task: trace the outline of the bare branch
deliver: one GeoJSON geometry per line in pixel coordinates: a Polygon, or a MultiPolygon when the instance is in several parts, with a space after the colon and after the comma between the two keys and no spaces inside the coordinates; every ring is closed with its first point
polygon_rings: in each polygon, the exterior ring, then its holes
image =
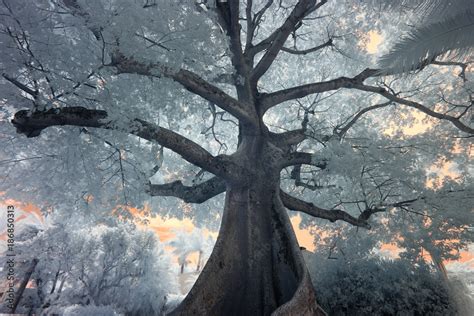
{"type": "Polygon", "coordinates": [[[245,56],[250,57],[252,60],[256,54],[268,48],[271,42],[276,38],[277,32],[273,32],[270,36],[261,42],[256,45],[253,45],[252,42],[256,29],[260,23],[263,16],[268,9],[273,4],[274,0],[267,0],[266,4],[254,15],[251,25],[251,29],[247,28],[247,43],[245,52],[245,56]]]}
{"type": "Polygon", "coordinates": [[[245,9],[246,15],[247,34],[246,39],[246,48],[247,48],[252,45],[252,41],[254,36],[256,25],[252,15],[253,0],[247,0],[246,11],[245,9]]]}
{"type": "Polygon", "coordinates": [[[365,108],[361,110],[356,114],[354,116],[344,127],[340,127],[335,130],[337,130],[336,132],[339,137],[343,137],[347,132],[358,120],[363,115],[368,112],[376,109],[385,107],[393,103],[391,101],[383,103],[374,105],[365,108]]]}
{"type": "Polygon", "coordinates": [[[285,43],[289,35],[296,30],[297,26],[302,20],[306,16],[324,4],[328,0],[323,0],[316,4],[316,0],[299,0],[298,2],[282,26],[279,28],[270,36],[272,39],[271,43],[266,52],[252,72],[251,79],[254,85],[256,85],[257,81],[263,76],[272,64],[285,43]]]}
{"type": "Polygon", "coordinates": [[[339,220],[344,221],[355,226],[362,227],[367,229],[371,228],[366,218],[356,218],[345,212],[337,209],[329,210],[318,207],[313,204],[296,198],[281,190],[280,191],[280,197],[285,207],[291,210],[295,211],[299,211],[318,218],[326,219],[332,222],[339,220]]]}
{"type": "Polygon", "coordinates": [[[431,64],[441,66],[459,66],[461,69],[461,71],[458,76],[465,82],[467,81],[466,75],[466,71],[468,67],[472,62],[462,63],[463,62],[447,61],[439,61],[435,60],[431,62],[431,64]]]}
{"type": "Polygon", "coordinates": [[[417,109],[422,112],[430,116],[441,120],[445,120],[450,122],[460,130],[466,133],[470,134],[474,134],[474,128],[469,127],[459,120],[459,118],[444,114],[436,112],[425,106],[417,102],[401,98],[389,92],[384,88],[377,87],[360,84],[353,84],[352,87],[359,90],[371,92],[376,93],[394,102],[408,106],[417,109]]]}
{"type": "MultiPolygon", "coordinates": [[[[257,29],[265,12],[270,8],[274,1],[275,0],[268,0],[262,8],[252,17],[252,11],[253,1],[249,0],[247,3],[246,13],[247,25],[247,32],[245,52],[245,56],[250,56],[252,60],[255,54],[264,49],[255,49],[252,42],[255,35],[257,29]]],[[[266,46],[272,41],[270,40],[266,42],[266,45],[261,46],[266,46]]]]}
{"type": "Polygon", "coordinates": [[[10,77],[6,74],[2,74],[3,78],[4,78],[11,83],[21,90],[32,96],[33,98],[37,98],[38,94],[38,90],[34,90],[28,87],[17,80],[11,77],[10,77]]]}
{"type": "Polygon", "coordinates": [[[127,119],[119,124],[115,124],[108,116],[107,112],[102,110],[92,110],[81,107],[69,107],[67,108],[52,109],[45,111],[39,111],[33,112],[25,110],[21,110],[15,114],[12,124],[16,127],[18,133],[24,134],[28,137],[34,137],[39,136],[42,130],[51,126],[61,126],[66,125],[86,127],[91,127],[122,131],[159,144],[177,153],[189,162],[207,171],[225,178],[231,178],[242,173],[243,169],[235,165],[228,159],[224,156],[213,156],[203,148],[191,140],[170,130],[145,121],[140,119],[127,119]]]}
{"type": "Polygon", "coordinates": [[[271,44],[278,34],[277,30],[268,37],[257,44],[246,47],[246,51],[245,54],[250,58],[254,58],[256,54],[265,50],[266,49],[268,49],[271,44]]]}
{"type": "Polygon", "coordinates": [[[165,184],[149,184],[149,194],[152,196],[173,196],[181,199],[187,203],[195,203],[200,204],[226,191],[226,185],[225,181],[218,177],[214,177],[204,182],[193,186],[185,186],[180,180],[165,184]]]}
{"type": "MultiPolygon", "coordinates": [[[[325,92],[335,90],[342,88],[354,88],[354,85],[363,84],[368,78],[401,74],[401,72],[397,72],[378,69],[367,68],[353,78],[344,77],[340,77],[329,81],[307,84],[282,90],[267,94],[262,94],[261,100],[261,109],[265,111],[274,106],[286,101],[304,97],[312,94],[325,92]]],[[[461,67],[462,71],[460,75],[464,81],[464,72],[468,64],[464,63],[450,62],[444,62],[435,60],[435,61],[421,63],[419,67],[414,70],[421,70],[429,64],[451,66],[457,66],[461,67]]]]}

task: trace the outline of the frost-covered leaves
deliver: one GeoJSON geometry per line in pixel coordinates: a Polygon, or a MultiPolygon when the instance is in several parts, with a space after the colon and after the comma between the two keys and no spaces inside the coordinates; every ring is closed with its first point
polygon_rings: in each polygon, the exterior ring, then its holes
{"type": "MultiPolygon", "coordinates": [[[[40,93],[42,102],[48,107],[81,106],[105,109],[119,126],[123,118],[138,117],[171,129],[195,141],[214,154],[222,153],[221,143],[226,143],[229,155],[236,147],[237,125],[225,114],[169,79],[114,73],[110,57],[117,49],[137,61],[166,63],[170,67],[191,69],[210,81],[221,74],[232,75],[226,39],[209,11],[197,10],[193,1],[156,1],[150,6],[147,1],[76,1],[84,14],[59,1],[9,1],[2,3],[1,71],[40,93]]],[[[461,147],[469,145],[466,139],[454,140],[447,136],[457,132],[448,124],[438,123],[399,105],[392,105],[364,114],[338,141],[338,133],[359,111],[386,100],[366,93],[347,89],[324,93],[282,104],[269,111],[264,118],[271,131],[277,132],[300,127],[306,110],[308,120],[308,139],[297,148],[331,159],[325,172],[303,166],[304,178],[326,188],[317,192],[306,192],[302,195],[322,206],[333,207],[342,202],[362,202],[337,205],[355,215],[367,205],[397,202],[397,198],[412,198],[423,194],[426,168],[443,157],[455,159],[460,175],[457,180],[467,183],[469,155],[451,155],[456,143],[461,147]],[[407,130],[425,124],[425,137],[408,135],[407,130]]],[[[8,196],[45,206],[101,209],[107,214],[119,204],[124,211],[119,215],[126,215],[131,206],[142,206],[147,201],[153,210],[169,214],[190,215],[202,223],[217,225],[221,203],[217,199],[195,208],[164,198],[155,198],[150,202],[144,192],[147,182],[160,183],[182,179],[187,186],[210,177],[196,167],[183,163],[179,156],[165,150],[159,158],[152,145],[137,138],[108,131],[85,131],[75,128],[49,128],[38,139],[28,140],[15,134],[9,120],[18,107],[31,107],[31,99],[4,79],[1,83],[2,146],[0,170],[4,175],[0,187],[8,196]],[[160,164],[158,172],[152,171],[160,164]]],[[[374,28],[386,37],[399,26],[388,12],[374,12],[352,1],[327,3],[303,23],[284,46],[299,49],[307,49],[321,44],[332,38],[335,46],[305,55],[279,54],[274,64],[258,84],[259,92],[269,92],[311,82],[355,75],[372,63],[361,43],[374,28]]],[[[369,80],[365,83],[392,89],[399,96],[421,102],[429,108],[456,116],[469,106],[468,99],[472,83],[472,70],[467,68],[465,84],[458,76],[459,68],[429,66],[409,80],[389,77],[369,80]]],[[[258,43],[280,26],[293,4],[290,0],[272,4],[263,18],[254,39],[258,43]]],[[[235,97],[233,86],[220,83],[220,88],[235,97]]],[[[267,1],[254,1],[254,10],[261,9],[267,1]]],[[[469,122],[468,112],[462,120],[469,122]]]]}
{"type": "MultiPolygon", "coordinates": [[[[100,56],[100,45],[91,41],[88,30],[83,26],[77,23],[77,19],[67,14],[60,14],[61,9],[51,2],[42,1],[33,3],[25,1],[4,1],[0,7],[2,18],[0,25],[0,34],[2,51],[3,53],[0,62],[2,73],[16,79],[39,93],[39,97],[43,98],[45,102],[53,101],[53,96],[75,92],[82,96],[90,96],[94,88],[86,85],[95,85],[94,78],[89,75],[98,69],[101,63],[100,56]]],[[[6,96],[11,96],[14,90],[10,83],[2,79],[2,92],[11,91],[6,96]]],[[[24,107],[29,103],[23,102],[12,102],[12,106],[19,107],[24,107]]],[[[8,97],[7,101],[17,101],[8,97]]]]}
{"type": "Polygon", "coordinates": [[[324,309],[333,315],[359,314],[374,315],[416,314],[425,315],[456,315],[456,308],[453,301],[449,295],[449,290],[442,280],[427,267],[423,265],[416,267],[405,261],[399,260],[391,261],[376,259],[366,259],[348,263],[342,259],[332,260],[312,255],[309,259],[308,265],[312,275],[312,279],[316,287],[321,289],[318,293],[318,301],[324,309]]]}
{"type": "MultiPolygon", "coordinates": [[[[207,129],[214,123],[207,102],[183,89],[171,80],[156,77],[152,79],[135,75],[116,75],[109,56],[117,49],[139,61],[166,63],[170,67],[183,67],[194,70],[204,77],[212,78],[220,72],[228,72],[228,60],[225,56],[225,38],[215,24],[211,13],[197,12],[193,2],[160,2],[148,7],[145,1],[42,1],[38,2],[18,1],[4,1],[0,7],[2,18],[0,24],[1,72],[38,92],[36,103],[46,107],[81,106],[104,109],[119,127],[124,118],[140,118],[171,129],[201,144],[212,153],[219,152],[221,145],[214,137],[232,149],[236,141],[229,133],[237,129],[232,122],[222,122],[230,117],[219,112],[213,133],[200,134],[207,129]],[[100,32],[99,39],[91,29],[100,32]]],[[[9,121],[18,108],[33,108],[33,98],[15,87],[12,83],[0,77],[2,145],[0,168],[5,177],[0,186],[7,195],[39,205],[53,205],[59,209],[64,205],[87,206],[100,205],[99,209],[109,212],[118,205],[125,205],[123,215],[127,215],[126,209],[131,205],[140,206],[148,199],[144,189],[158,160],[149,143],[124,134],[73,128],[50,128],[33,142],[17,136],[9,121]]],[[[176,155],[165,152],[166,161],[160,177],[167,176],[166,169],[181,172],[191,179],[199,170],[182,162],[176,155]]],[[[175,212],[178,206],[160,202],[160,207],[168,212],[175,212]]]]}
{"type": "Polygon", "coordinates": [[[153,233],[140,231],[129,225],[115,222],[112,226],[94,223],[76,216],[73,220],[63,220],[50,228],[41,232],[34,238],[19,245],[22,258],[27,259],[38,258],[39,262],[33,276],[38,285],[38,293],[42,304],[52,305],[52,309],[67,307],[74,304],[111,306],[119,313],[157,314],[161,313],[166,302],[167,294],[173,291],[175,284],[169,268],[171,259],[165,255],[162,245],[158,243],[153,233]]]}
{"type": "Polygon", "coordinates": [[[48,309],[48,313],[66,316],[87,316],[91,315],[100,316],[114,316],[119,315],[112,307],[108,306],[103,306],[85,305],[87,306],[79,305],[71,305],[73,306],[62,307],[56,306],[48,309]]]}

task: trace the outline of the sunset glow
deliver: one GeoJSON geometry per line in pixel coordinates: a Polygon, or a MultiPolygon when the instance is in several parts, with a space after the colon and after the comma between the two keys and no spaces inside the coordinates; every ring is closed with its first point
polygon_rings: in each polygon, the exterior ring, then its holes
{"type": "MultiPolygon", "coordinates": [[[[148,206],[143,209],[129,207],[128,210],[142,221],[137,221],[137,226],[141,228],[153,231],[159,238],[160,242],[168,242],[172,240],[176,237],[176,232],[181,230],[189,233],[193,231],[196,227],[190,218],[179,219],[174,217],[168,218],[164,218],[159,215],[151,216],[144,216],[143,213],[149,211],[148,206]],[[146,218],[147,224],[141,223],[146,218]]],[[[28,222],[26,223],[35,222],[44,223],[44,218],[41,212],[40,208],[30,203],[23,203],[13,199],[7,199],[1,206],[14,205],[19,211],[19,215],[16,219],[17,223],[28,222]]],[[[314,252],[316,247],[314,244],[314,230],[300,228],[302,218],[299,213],[290,217],[291,222],[300,246],[305,248],[309,251],[314,252]]],[[[458,263],[468,264],[468,266],[474,269],[474,253],[468,250],[460,251],[460,256],[458,260],[449,260],[445,261],[446,265],[458,263]]],[[[395,259],[402,250],[395,245],[387,243],[380,246],[380,251],[384,254],[395,259]]],[[[218,232],[209,230],[205,228],[202,231],[206,237],[211,236],[214,240],[218,237],[218,232]]],[[[197,264],[198,253],[191,253],[188,258],[189,264],[197,264]]],[[[0,240],[6,240],[6,235],[5,226],[0,229],[0,240]]],[[[166,249],[172,252],[173,247],[167,246],[166,249]]],[[[429,260],[429,254],[424,254],[425,258],[429,260]]],[[[319,234],[324,234],[324,231],[320,231],[319,234]]]]}

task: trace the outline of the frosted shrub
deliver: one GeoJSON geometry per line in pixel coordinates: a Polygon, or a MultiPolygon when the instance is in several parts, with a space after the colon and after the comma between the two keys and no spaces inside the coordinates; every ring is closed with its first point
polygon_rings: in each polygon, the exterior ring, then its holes
{"type": "Polygon", "coordinates": [[[385,260],[374,258],[355,261],[348,263],[340,259],[336,260],[328,260],[313,256],[309,266],[315,286],[318,290],[318,296],[319,302],[330,315],[457,315],[454,303],[449,296],[449,291],[445,283],[426,266],[413,266],[408,262],[400,260],[385,260]]]}
{"type": "Polygon", "coordinates": [[[164,251],[163,247],[152,232],[138,230],[133,225],[117,222],[112,225],[97,224],[88,226],[76,218],[63,224],[56,224],[21,245],[24,259],[38,258],[39,262],[32,277],[36,284],[39,301],[37,305],[38,312],[60,309],[64,315],[112,315],[112,309],[104,309],[104,313],[99,311],[102,307],[92,306],[111,306],[115,312],[131,315],[150,315],[162,313],[170,292],[175,288],[175,280],[170,269],[170,258],[164,251]],[[97,312],[81,312],[86,307],[98,308],[97,312]],[[77,306],[70,309],[64,309],[70,306],[77,306]]]}
{"type": "Polygon", "coordinates": [[[113,308],[109,306],[97,306],[89,305],[85,306],[77,305],[73,305],[63,308],[53,308],[45,312],[45,314],[50,315],[74,316],[88,316],[92,315],[97,316],[115,316],[120,315],[115,312],[113,308]]]}

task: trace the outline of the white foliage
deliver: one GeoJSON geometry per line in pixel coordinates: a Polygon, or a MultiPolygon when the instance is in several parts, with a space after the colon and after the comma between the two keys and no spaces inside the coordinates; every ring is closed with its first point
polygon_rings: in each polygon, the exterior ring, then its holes
{"type": "Polygon", "coordinates": [[[45,315],[52,315],[54,314],[64,316],[88,316],[92,315],[97,316],[114,316],[119,315],[112,307],[108,306],[97,306],[89,305],[85,306],[79,305],[74,305],[63,308],[59,307],[55,307],[47,309],[42,313],[45,315]]]}
{"type": "MultiPolygon", "coordinates": [[[[51,264],[39,263],[46,291],[51,290],[56,271],[60,270],[64,288],[59,296],[50,297],[52,301],[72,299],[80,303],[95,300],[97,304],[125,304],[136,311],[143,307],[129,300],[155,302],[142,305],[156,311],[164,301],[164,289],[154,276],[168,282],[165,257],[151,248],[154,242],[148,235],[131,232],[109,219],[112,209],[120,216],[130,216],[129,206],[142,206],[148,202],[152,211],[167,215],[190,216],[196,221],[217,231],[222,197],[191,208],[183,215],[182,206],[172,198],[150,198],[143,191],[155,167],[159,168],[152,180],[162,183],[182,179],[185,184],[192,183],[200,173],[200,168],[184,163],[177,154],[132,136],[110,131],[66,127],[48,128],[36,139],[17,136],[9,120],[18,108],[32,108],[31,100],[4,79],[0,80],[2,150],[0,154],[1,191],[6,196],[49,208],[53,206],[62,214],[91,213],[105,225],[81,229],[65,224],[40,233],[32,252],[51,264]],[[124,276],[125,269],[137,275],[120,280],[120,289],[99,290],[101,283],[124,276]],[[114,276],[104,272],[100,264],[111,267],[114,276]],[[138,267],[131,263],[134,255],[142,258],[138,267]],[[83,275],[88,279],[86,287],[78,277],[83,275]],[[145,250],[136,245],[149,244],[145,250]],[[137,288],[139,278],[143,288],[137,288]]],[[[106,110],[117,126],[122,127],[127,118],[137,117],[173,130],[201,145],[214,155],[219,154],[220,144],[207,132],[217,110],[170,79],[115,73],[113,67],[106,67],[117,44],[126,55],[143,62],[160,62],[174,69],[180,67],[194,71],[210,82],[216,77],[235,74],[229,62],[228,39],[216,24],[212,13],[196,10],[194,1],[156,1],[157,5],[145,9],[142,1],[116,0],[78,1],[89,13],[88,17],[72,14],[58,1],[5,0],[0,7],[2,31],[8,27],[14,36],[0,31],[0,71],[28,85],[37,84],[42,100],[52,100],[53,93],[64,95],[48,106],[82,106],[106,110]],[[25,35],[29,39],[34,58],[23,48],[18,48],[13,38],[25,35]],[[98,41],[89,29],[101,29],[104,41],[98,41]]],[[[423,198],[409,206],[410,210],[438,218],[429,229],[423,229],[423,219],[412,220],[412,213],[390,210],[371,219],[376,224],[390,220],[391,225],[379,225],[382,238],[392,239],[399,234],[410,238],[405,244],[409,256],[417,256],[421,250],[419,241],[431,234],[430,242],[443,242],[439,250],[444,256],[463,247],[473,236],[462,231],[454,236],[449,229],[472,223],[472,160],[466,149],[455,154],[455,148],[469,148],[471,139],[459,133],[447,121],[422,120],[429,128],[425,134],[411,136],[401,132],[417,123],[416,112],[399,104],[367,113],[339,140],[333,132],[345,125],[358,111],[381,101],[367,93],[348,88],[313,95],[284,103],[269,110],[263,119],[273,133],[300,128],[305,109],[308,116],[308,138],[297,149],[314,154],[315,161],[329,160],[325,170],[304,166],[303,181],[319,185],[319,190],[305,190],[294,185],[287,169],[282,171],[282,187],[320,207],[343,209],[356,217],[367,207],[388,205],[404,199],[423,198]],[[458,174],[455,182],[430,190],[426,190],[427,170],[441,158],[456,160],[458,174]],[[459,237],[459,243],[450,246],[444,241],[459,237]],[[397,128],[393,134],[387,132],[393,125],[397,128]]],[[[372,13],[353,1],[330,1],[305,22],[284,46],[305,49],[319,45],[332,37],[335,45],[313,54],[294,55],[281,52],[258,85],[259,93],[268,93],[305,84],[353,76],[373,64],[360,40],[370,31],[377,30],[388,36],[397,33],[400,23],[387,12],[372,13]]],[[[387,85],[401,96],[424,104],[429,108],[456,116],[467,106],[472,87],[472,71],[465,72],[469,82],[463,83],[455,72],[430,66],[408,80],[385,77],[365,81],[371,85],[387,85]]],[[[387,67],[410,67],[425,57],[470,43],[473,32],[465,32],[459,37],[448,35],[448,30],[464,24],[463,30],[470,29],[472,14],[468,12],[456,20],[428,20],[436,24],[417,29],[404,43],[415,47],[393,55],[402,66],[387,63],[387,67]],[[424,44],[437,46],[426,52],[424,44]],[[442,33],[444,40],[433,41],[442,33]]],[[[284,21],[294,1],[282,1],[273,5],[262,20],[253,42],[264,40],[284,21]]],[[[222,113],[215,121],[215,136],[227,144],[230,153],[237,145],[237,128],[230,115],[222,113]]],[[[198,234],[174,240],[181,263],[189,252],[209,248],[198,234]]],[[[234,98],[237,93],[232,85],[217,85],[234,98]]],[[[254,1],[255,8],[262,8],[266,1],[254,1]]],[[[416,0],[425,9],[429,1],[416,0]]],[[[470,122],[466,114],[462,121],[470,122]]],[[[363,240],[371,245],[374,240],[363,240]]]]}
{"type": "Polygon", "coordinates": [[[43,298],[43,302],[55,306],[67,306],[71,304],[90,305],[111,305],[116,311],[137,314],[159,314],[163,309],[169,293],[173,291],[176,285],[170,269],[170,260],[152,232],[139,231],[131,225],[116,222],[111,226],[100,224],[95,224],[77,218],[65,223],[60,223],[39,234],[34,239],[24,242],[21,247],[24,258],[39,258],[39,262],[33,278],[42,280],[38,288],[39,296],[43,298]]]}

